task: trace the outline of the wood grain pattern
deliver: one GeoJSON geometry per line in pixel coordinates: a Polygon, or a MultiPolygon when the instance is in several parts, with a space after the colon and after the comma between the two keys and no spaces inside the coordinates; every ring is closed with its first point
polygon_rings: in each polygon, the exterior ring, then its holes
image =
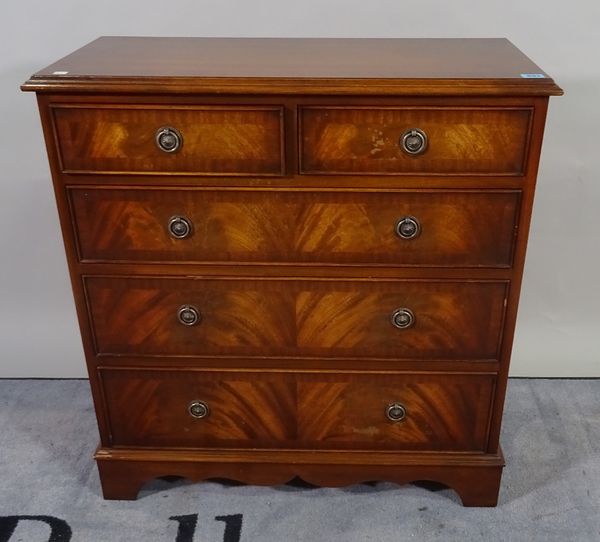
{"type": "Polygon", "coordinates": [[[482,451],[485,446],[494,380],[492,375],[375,375],[360,373],[349,374],[230,372],[124,370],[104,369],[100,371],[114,446],[183,447],[238,447],[310,449],[377,449],[482,451]],[[385,415],[386,405],[399,400],[407,409],[407,419],[401,422],[391,422],[385,415]],[[202,400],[209,405],[210,415],[197,420],[188,414],[188,405],[195,400],[202,400]]]}
{"type": "Polygon", "coordinates": [[[383,108],[303,107],[300,111],[301,172],[307,174],[413,174],[430,175],[434,174],[453,175],[523,175],[532,110],[527,108],[516,109],[474,108],[383,108]],[[400,140],[404,131],[418,127],[428,135],[428,148],[422,155],[409,155],[401,150],[400,140]]]}
{"type": "Polygon", "coordinates": [[[278,280],[224,279],[87,277],[85,285],[98,354],[193,356],[200,355],[331,357],[409,359],[456,359],[495,360],[498,356],[507,290],[507,282],[414,281],[278,280]],[[391,314],[399,307],[409,307],[414,313],[417,321],[412,328],[400,330],[391,325],[391,314]],[[179,307],[187,304],[195,306],[202,315],[202,322],[190,327],[179,324],[176,315],[179,307]]]}
{"type": "Polygon", "coordinates": [[[32,76],[21,88],[36,91],[101,439],[96,457],[105,498],[134,498],[143,483],[156,476],[175,475],[197,480],[224,477],[255,484],[280,484],[298,475],[310,483],[335,487],[369,480],[441,482],[457,490],[466,506],[495,506],[503,464],[499,435],[548,96],[563,94],[553,80],[506,40],[406,40],[102,38],[32,76]],[[407,158],[396,146],[402,131],[416,123],[429,134],[430,147],[422,156],[407,158]],[[153,141],[157,126],[172,124],[183,133],[184,147],[172,156],[158,151],[153,141]],[[172,214],[189,214],[194,221],[194,236],[178,242],[165,236],[165,222],[172,214]],[[422,222],[422,235],[408,243],[395,237],[390,226],[404,213],[422,222]],[[212,416],[191,425],[186,413],[189,397],[210,399],[212,416]],[[386,401],[405,401],[410,416],[401,424],[386,423],[383,412],[386,401]],[[195,303],[203,316],[200,325],[185,328],[176,321],[178,307],[195,303]],[[402,331],[391,326],[390,313],[401,306],[414,310],[416,326],[402,331]]]}
{"type": "Polygon", "coordinates": [[[165,450],[102,448],[95,453],[105,499],[135,499],[144,482],[163,476],[173,475],[195,481],[217,478],[226,478],[257,485],[281,485],[297,477],[317,486],[338,487],[378,480],[386,480],[402,484],[426,480],[439,482],[456,491],[465,506],[496,506],[497,502],[504,459],[501,452],[494,454],[455,452],[441,453],[388,451],[273,450],[229,450],[225,449],[207,450],[165,450]]]}
{"type": "Polygon", "coordinates": [[[120,37],[102,37],[33,75],[21,88],[41,92],[106,92],[141,93],[287,94],[442,95],[472,94],[503,95],[557,95],[563,93],[552,79],[506,39],[392,39],[230,38],[120,37]],[[520,77],[522,73],[538,73],[544,77],[532,79],[520,77]]]}
{"type": "Polygon", "coordinates": [[[433,192],[411,191],[376,193],[347,193],[331,192],[165,190],[82,188],[72,187],[69,192],[81,259],[90,261],[209,262],[349,263],[441,266],[508,267],[511,263],[521,191],[474,192],[438,191],[433,192]],[[416,239],[404,240],[395,233],[396,222],[406,216],[415,216],[421,224],[421,233],[416,239]],[[193,224],[193,232],[189,238],[173,239],[168,230],[169,219],[175,215],[183,215],[193,224]]]}
{"type": "Polygon", "coordinates": [[[425,375],[369,375],[363,378],[355,377],[342,380],[338,375],[328,378],[323,375],[309,379],[298,379],[298,436],[315,448],[346,448],[350,447],[383,449],[390,448],[442,450],[484,450],[487,440],[488,420],[495,377],[488,375],[439,375],[429,373],[425,375]],[[384,414],[387,406],[394,402],[400,402],[407,410],[406,419],[400,422],[390,422],[384,414]]]}
{"type": "Polygon", "coordinates": [[[296,432],[294,420],[296,395],[293,381],[289,379],[250,378],[239,375],[221,375],[213,373],[198,373],[107,370],[101,372],[104,392],[107,400],[108,414],[114,445],[156,446],[179,447],[230,446],[271,446],[296,440],[296,432]],[[209,404],[210,414],[206,419],[194,419],[187,410],[193,400],[201,400],[209,404]]]}
{"type": "Polygon", "coordinates": [[[281,107],[241,106],[234,107],[200,106],[180,108],[173,106],[122,106],[115,104],[108,106],[79,106],[73,105],[53,106],[55,130],[63,170],[72,173],[84,173],[89,172],[118,174],[131,173],[159,175],[169,174],[218,175],[281,175],[283,171],[283,134],[282,130],[283,112],[281,107]],[[155,142],[156,131],[166,126],[177,129],[184,140],[180,151],[171,154],[160,151],[155,142]]]}

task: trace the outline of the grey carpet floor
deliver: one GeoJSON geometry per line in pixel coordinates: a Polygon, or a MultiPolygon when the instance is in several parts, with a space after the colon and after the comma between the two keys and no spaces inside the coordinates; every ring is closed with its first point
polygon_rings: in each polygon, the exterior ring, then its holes
{"type": "Polygon", "coordinates": [[[330,542],[467,541],[600,541],[600,380],[511,380],[509,385],[502,439],[507,462],[497,509],[463,509],[453,491],[383,483],[358,485],[340,489],[317,489],[291,485],[270,488],[210,482],[198,483],[156,481],[145,486],[136,502],[104,501],[100,495],[99,479],[91,457],[98,439],[87,380],[0,380],[0,542],[89,542],[271,542],[306,541],[330,542]]]}

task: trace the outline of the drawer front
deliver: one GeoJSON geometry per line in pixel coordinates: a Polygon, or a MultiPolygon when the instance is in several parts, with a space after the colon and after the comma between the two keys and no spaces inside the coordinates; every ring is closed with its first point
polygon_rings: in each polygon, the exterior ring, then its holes
{"type": "Polygon", "coordinates": [[[185,370],[168,371],[124,369],[101,369],[100,374],[113,446],[185,447],[236,447],[308,449],[371,449],[481,451],[485,450],[490,410],[494,387],[494,376],[487,374],[407,374],[379,375],[366,373],[338,374],[266,372],[208,372],[185,370]],[[405,415],[400,421],[391,421],[387,411],[394,406],[390,414],[405,415]]]}
{"type": "Polygon", "coordinates": [[[505,267],[511,266],[520,198],[520,191],[487,192],[415,191],[375,193],[336,192],[246,191],[112,189],[81,187],[68,189],[77,234],[80,259],[96,261],[197,262],[260,262],[380,264],[438,266],[505,267]],[[402,224],[409,229],[396,231],[402,224]]]}
{"type": "MultiPolygon", "coordinates": [[[[283,109],[279,107],[224,107],[210,106],[202,107],[116,106],[53,106],[53,116],[62,170],[69,173],[220,175],[281,175],[284,169],[283,152],[283,109]],[[157,140],[160,129],[175,129],[181,146],[173,152],[162,151],[157,140]]],[[[174,140],[162,139],[162,144],[168,148],[174,140]]]]}
{"type": "Polygon", "coordinates": [[[468,281],[348,280],[304,279],[299,280],[265,279],[157,278],[86,277],[85,286],[97,354],[138,356],[157,355],[182,356],[273,356],[452,360],[457,359],[496,360],[498,356],[508,282],[468,281]]]}
{"type": "MultiPolygon", "coordinates": [[[[307,107],[301,109],[301,172],[308,174],[375,174],[448,175],[524,175],[532,112],[532,108],[431,108],[415,107],[393,108],[389,107],[373,108],[307,107]],[[426,140],[422,154],[410,154],[402,149],[403,134],[415,129],[420,130],[426,140]]],[[[424,142],[417,138],[415,142],[419,145],[424,142]]]]}

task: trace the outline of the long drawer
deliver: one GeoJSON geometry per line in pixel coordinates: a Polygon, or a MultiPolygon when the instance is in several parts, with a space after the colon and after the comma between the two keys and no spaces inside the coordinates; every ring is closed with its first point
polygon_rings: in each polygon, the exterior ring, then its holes
{"type": "Polygon", "coordinates": [[[52,106],[56,142],[59,152],[61,169],[68,173],[181,175],[282,175],[284,171],[283,126],[283,108],[279,106],[219,106],[97,105],[65,105],[52,106]]]}
{"type": "Polygon", "coordinates": [[[180,370],[103,369],[99,371],[113,446],[182,447],[223,447],[339,449],[367,449],[481,451],[485,450],[495,377],[489,374],[400,374],[288,372],[215,372],[180,370]]]}
{"type": "Polygon", "coordinates": [[[379,174],[444,175],[508,175],[519,176],[524,174],[532,114],[532,108],[454,107],[354,107],[313,106],[300,109],[300,172],[307,174],[379,174]]]}
{"type": "Polygon", "coordinates": [[[521,191],[425,191],[361,192],[307,191],[245,191],[177,189],[122,189],[95,187],[70,187],[68,192],[73,214],[80,259],[88,261],[203,262],[244,262],[377,264],[482,267],[506,267],[511,266],[521,191]]]}
{"type": "Polygon", "coordinates": [[[193,278],[101,277],[84,277],[84,284],[97,354],[148,356],[282,356],[326,358],[368,358],[446,360],[498,360],[508,287],[508,281],[467,281],[282,279],[193,278]]]}

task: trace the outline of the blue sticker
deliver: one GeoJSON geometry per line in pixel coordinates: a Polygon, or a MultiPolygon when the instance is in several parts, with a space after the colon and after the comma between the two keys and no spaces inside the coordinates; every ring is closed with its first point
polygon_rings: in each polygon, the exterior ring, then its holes
{"type": "Polygon", "coordinates": [[[539,73],[522,73],[519,75],[523,78],[532,78],[534,79],[543,78],[547,77],[543,74],[539,73]]]}

